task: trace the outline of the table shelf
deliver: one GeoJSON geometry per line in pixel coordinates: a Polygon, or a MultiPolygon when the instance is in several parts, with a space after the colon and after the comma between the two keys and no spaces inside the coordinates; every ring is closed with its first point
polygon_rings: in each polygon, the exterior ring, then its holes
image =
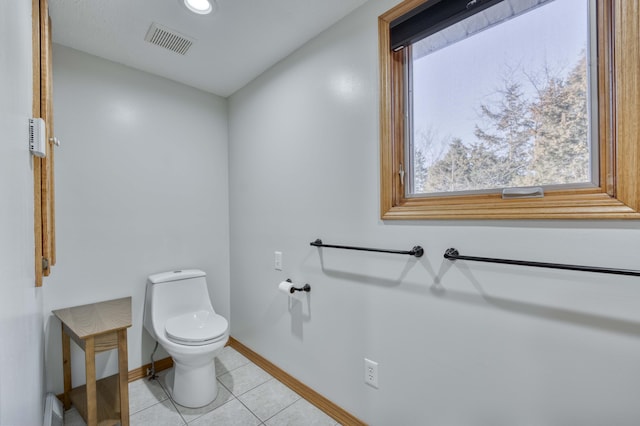
{"type": "MultiPolygon", "coordinates": [[[[120,401],[118,389],[118,383],[119,375],[117,374],[96,381],[97,424],[99,426],[112,426],[120,423],[120,401]]],[[[69,393],[69,397],[72,403],[83,418],[87,419],[87,408],[86,385],[82,385],[72,389],[69,393]]]]}
{"type": "Polygon", "coordinates": [[[118,424],[129,426],[128,371],[127,330],[131,325],[131,297],[67,308],[52,311],[61,320],[62,330],[63,370],[64,390],[63,398],[64,408],[68,409],[72,403],[89,426],[110,426],[118,424]],[[86,384],[72,389],[70,340],[74,340],[85,353],[85,362],[86,384]],[[116,349],[118,353],[118,373],[96,381],[95,353],[116,349]]]}

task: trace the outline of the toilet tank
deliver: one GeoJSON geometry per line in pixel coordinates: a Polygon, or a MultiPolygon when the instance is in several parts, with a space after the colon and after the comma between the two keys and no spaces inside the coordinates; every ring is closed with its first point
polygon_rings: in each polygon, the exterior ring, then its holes
{"type": "Polygon", "coordinates": [[[156,337],[153,325],[164,327],[165,321],[174,316],[200,310],[209,310],[214,311],[211,302],[206,281],[206,273],[200,270],[190,269],[192,270],[180,270],[160,273],[149,276],[147,280],[144,311],[144,326],[155,339],[156,337]]]}

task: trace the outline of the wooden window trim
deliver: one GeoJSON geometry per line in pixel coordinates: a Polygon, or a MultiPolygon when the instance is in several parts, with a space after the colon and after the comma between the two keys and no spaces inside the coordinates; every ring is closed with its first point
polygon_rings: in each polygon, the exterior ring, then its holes
{"type": "MultiPolygon", "coordinates": [[[[35,251],[34,255],[35,263],[35,283],[36,287],[42,286],[43,277],[42,258],[42,233],[41,188],[41,161],[39,157],[32,156],[34,188],[34,229],[35,251]]],[[[32,38],[33,96],[32,117],[40,117],[40,25],[39,0],[32,0],[32,38]]]]}
{"type": "Polygon", "coordinates": [[[32,0],[32,35],[33,75],[33,97],[32,116],[44,119],[46,127],[47,151],[47,158],[32,157],[34,178],[34,194],[35,286],[42,286],[44,276],[48,276],[52,266],[56,263],[55,244],[54,164],[53,123],[51,33],[51,22],[48,12],[48,0],[32,0]]]}
{"type": "Polygon", "coordinates": [[[599,125],[600,169],[600,186],[596,188],[548,191],[543,198],[502,200],[501,194],[489,194],[406,198],[399,176],[400,164],[404,162],[404,101],[403,78],[404,68],[402,52],[391,52],[389,30],[391,21],[431,0],[406,0],[379,17],[380,103],[380,206],[382,220],[457,219],[640,219],[640,89],[640,5],[638,1],[616,0],[597,0],[599,125]]]}
{"type": "Polygon", "coordinates": [[[44,213],[42,217],[43,239],[43,256],[47,261],[47,267],[43,270],[44,276],[49,276],[52,266],[56,264],[55,237],[55,202],[54,169],[55,147],[54,143],[53,92],[52,36],[51,19],[48,12],[48,0],[40,0],[41,16],[41,46],[40,50],[41,58],[41,116],[46,123],[47,156],[42,162],[42,208],[44,213]]]}

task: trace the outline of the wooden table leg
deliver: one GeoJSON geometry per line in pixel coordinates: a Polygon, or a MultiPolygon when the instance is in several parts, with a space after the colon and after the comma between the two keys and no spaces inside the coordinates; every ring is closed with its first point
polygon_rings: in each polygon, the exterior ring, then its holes
{"type": "Polygon", "coordinates": [[[85,358],[86,380],[87,418],[87,426],[97,426],[96,381],[94,337],[91,336],[85,339],[85,358]]]}
{"type": "Polygon", "coordinates": [[[64,384],[63,405],[65,410],[68,410],[70,408],[71,404],[69,393],[71,390],[71,385],[72,381],[71,374],[70,346],[70,339],[69,335],[65,332],[63,324],[62,329],[62,344],[63,366],[63,380],[64,384]]]}
{"type": "Polygon", "coordinates": [[[129,409],[128,386],[128,364],[127,341],[127,329],[118,330],[118,353],[119,375],[120,418],[121,422],[121,426],[129,426],[129,409]]]}

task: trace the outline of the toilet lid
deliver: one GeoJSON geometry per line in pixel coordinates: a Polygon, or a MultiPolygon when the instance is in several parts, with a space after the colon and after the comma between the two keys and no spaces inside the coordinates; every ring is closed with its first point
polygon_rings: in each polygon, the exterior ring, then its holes
{"type": "Polygon", "coordinates": [[[204,344],[217,339],[224,335],[228,328],[228,323],[225,318],[211,311],[203,310],[181,315],[171,318],[165,323],[165,330],[168,338],[178,343],[195,345],[200,344],[204,344]]]}

